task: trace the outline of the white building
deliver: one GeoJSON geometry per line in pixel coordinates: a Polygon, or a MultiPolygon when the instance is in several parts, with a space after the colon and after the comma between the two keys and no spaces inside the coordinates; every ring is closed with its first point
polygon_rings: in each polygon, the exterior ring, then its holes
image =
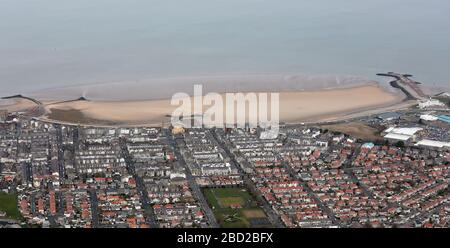
{"type": "Polygon", "coordinates": [[[394,142],[397,141],[401,141],[406,142],[412,140],[413,140],[414,142],[416,133],[423,130],[423,128],[415,127],[408,128],[406,127],[397,128],[395,127],[390,127],[383,132],[384,134],[384,138],[394,142]]]}
{"type": "Polygon", "coordinates": [[[421,120],[428,121],[434,121],[438,120],[438,117],[432,115],[424,114],[426,115],[421,115],[420,118],[421,120]]]}
{"type": "Polygon", "coordinates": [[[425,139],[416,143],[416,146],[426,147],[430,148],[445,149],[450,149],[450,142],[446,142],[430,140],[425,139]]]}
{"type": "Polygon", "coordinates": [[[260,133],[260,137],[259,138],[263,140],[268,140],[277,139],[279,132],[277,129],[266,129],[260,133]]]}
{"type": "Polygon", "coordinates": [[[420,101],[419,103],[419,107],[420,109],[435,108],[445,108],[446,106],[445,104],[438,100],[434,99],[428,99],[430,100],[420,101]]]}

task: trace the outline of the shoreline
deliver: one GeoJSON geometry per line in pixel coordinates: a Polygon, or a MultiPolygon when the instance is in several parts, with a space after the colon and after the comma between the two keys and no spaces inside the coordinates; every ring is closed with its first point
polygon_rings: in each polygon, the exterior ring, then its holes
{"type": "Polygon", "coordinates": [[[371,84],[377,84],[389,91],[391,89],[389,85],[380,83],[361,76],[347,75],[325,75],[289,74],[233,74],[231,75],[217,75],[156,78],[149,78],[136,81],[125,81],[93,84],[75,85],[55,88],[51,88],[30,92],[25,95],[42,100],[61,100],[76,99],[80,97],[84,97],[91,100],[100,101],[133,101],[162,100],[170,98],[174,94],[180,92],[185,92],[192,96],[193,92],[193,84],[199,84],[203,85],[203,91],[205,94],[209,92],[262,92],[309,91],[342,88],[346,88],[371,84]]]}

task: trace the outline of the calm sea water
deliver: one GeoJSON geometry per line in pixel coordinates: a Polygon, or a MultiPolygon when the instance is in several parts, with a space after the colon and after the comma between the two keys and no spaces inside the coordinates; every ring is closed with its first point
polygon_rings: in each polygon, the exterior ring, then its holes
{"type": "Polygon", "coordinates": [[[419,80],[430,85],[450,85],[450,1],[446,0],[221,0],[12,0],[0,0],[0,91],[2,95],[27,92],[48,88],[84,84],[139,80],[150,77],[270,73],[337,74],[350,74],[376,79],[374,73],[392,71],[412,73],[419,80]]]}

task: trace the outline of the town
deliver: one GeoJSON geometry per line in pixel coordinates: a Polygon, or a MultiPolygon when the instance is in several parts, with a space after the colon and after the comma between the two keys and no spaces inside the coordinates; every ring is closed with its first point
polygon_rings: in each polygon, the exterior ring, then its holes
{"type": "Polygon", "coordinates": [[[436,99],[427,99],[410,108],[333,123],[281,124],[278,135],[269,135],[260,128],[221,128],[145,127],[100,127],[49,122],[17,113],[1,112],[0,120],[0,227],[116,228],[245,227],[450,227],[450,119],[448,106],[436,99]]]}

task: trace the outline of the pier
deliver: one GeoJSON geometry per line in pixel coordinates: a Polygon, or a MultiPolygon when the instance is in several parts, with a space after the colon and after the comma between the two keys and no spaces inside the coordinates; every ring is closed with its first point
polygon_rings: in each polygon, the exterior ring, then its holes
{"type": "Polygon", "coordinates": [[[427,99],[428,97],[427,95],[423,93],[419,86],[420,83],[415,81],[411,79],[412,75],[408,74],[402,74],[393,72],[390,72],[386,73],[379,73],[376,75],[380,76],[391,77],[396,79],[390,83],[394,87],[401,89],[410,99],[423,100],[427,99]]]}

